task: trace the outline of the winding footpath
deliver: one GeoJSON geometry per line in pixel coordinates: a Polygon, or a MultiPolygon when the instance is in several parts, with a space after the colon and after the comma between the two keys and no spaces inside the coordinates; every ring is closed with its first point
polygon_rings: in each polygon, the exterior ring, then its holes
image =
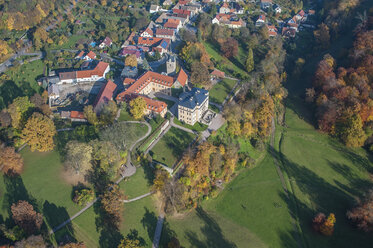
{"type": "MultiPolygon", "coordinates": [[[[148,131],[147,132],[144,136],[140,138],[130,147],[127,158],[127,163],[125,166],[124,172],[122,173],[120,178],[114,183],[119,184],[124,178],[132,176],[136,172],[136,168],[131,162],[130,154],[135,146],[140,142],[149,136],[152,130],[152,129],[149,123],[142,121],[124,121],[120,123],[129,123],[144,124],[148,127],[148,131]]],[[[56,232],[62,228],[76,218],[86,211],[88,209],[94,205],[99,199],[99,197],[98,197],[93,200],[93,201],[89,203],[82,209],[70,218],[59,225],[53,228],[52,229],[49,233],[52,234],[56,232]]],[[[151,192],[144,195],[135,198],[127,201],[129,202],[141,199],[153,193],[151,192]]]]}

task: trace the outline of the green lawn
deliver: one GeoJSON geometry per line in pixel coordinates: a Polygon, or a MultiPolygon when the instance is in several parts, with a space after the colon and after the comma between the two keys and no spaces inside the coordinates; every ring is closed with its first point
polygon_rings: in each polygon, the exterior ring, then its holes
{"type": "Polygon", "coordinates": [[[212,58],[216,61],[219,66],[219,68],[218,69],[223,71],[231,75],[233,73],[231,72],[239,73],[243,75],[248,75],[246,71],[243,69],[243,65],[235,58],[231,61],[222,56],[220,52],[216,50],[216,48],[211,44],[207,42],[201,42],[203,43],[205,47],[207,52],[210,56],[212,58]]]}
{"type": "Polygon", "coordinates": [[[223,80],[214,85],[210,91],[209,90],[210,101],[212,102],[221,104],[232,90],[235,85],[238,82],[235,80],[227,79],[223,79],[223,80]]]}
{"type": "Polygon", "coordinates": [[[25,95],[30,96],[36,93],[40,93],[42,89],[38,84],[36,79],[43,75],[44,69],[44,65],[41,60],[37,60],[30,63],[26,63],[20,66],[12,68],[6,71],[5,74],[9,76],[9,80],[4,83],[0,85],[0,109],[6,106],[12,102],[14,98],[25,95]]]}
{"type": "Polygon", "coordinates": [[[201,132],[207,129],[209,127],[206,125],[198,122],[193,125],[194,126],[184,123],[183,123],[179,120],[175,118],[174,121],[175,124],[185,127],[194,131],[201,132]]]}
{"type": "MultiPolygon", "coordinates": [[[[206,210],[214,211],[237,224],[240,228],[233,229],[237,232],[247,229],[260,240],[264,243],[262,246],[271,247],[293,247],[295,240],[290,235],[294,230],[291,220],[291,217],[279,178],[277,174],[273,160],[269,154],[253,169],[247,169],[239,174],[230,184],[226,185],[224,190],[220,193],[218,197],[205,203],[206,210]]],[[[257,247],[257,245],[249,245],[241,247],[257,247]]]]}
{"type": "Polygon", "coordinates": [[[177,160],[178,160],[185,150],[192,141],[196,135],[191,134],[179,129],[172,127],[153,148],[150,152],[154,160],[156,160],[170,167],[172,167],[177,160]]]}
{"type": "Polygon", "coordinates": [[[129,111],[127,111],[123,109],[122,109],[120,114],[120,118],[119,116],[118,121],[131,121],[135,120],[131,114],[130,115],[129,111]]]}
{"type": "Polygon", "coordinates": [[[281,149],[284,167],[290,179],[290,184],[299,209],[299,221],[304,235],[304,239],[309,247],[371,247],[371,236],[355,229],[346,218],[346,212],[353,206],[356,197],[360,197],[366,191],[373,186],[369,173],[373,168],[369,155],[362,149],[349,149],[345,147],[337,141],[325,135],[315,131],[313,127],[298,116],[296,113],[306,113],[306,109],[302,108],[302,104],[298,102],[290,102],[286,114],[286,119],[287,127],[281,145],[281,149]],[[326,213],[335,213],[337,221],[333,237],[324,237],[314,233],[309,224],[313,216],[320,211],[326,213]]]}
{"type": "Polygon", "coordinates": [[[72,35],[69,37],[67,37],[67,42],[61,45],[56,44],[50,47],[52,48],[49,49],[53,50],[62,49],[77,49],[76,47],[76,43],[81,39],[85,39],[88,37],[84,35],[72,35]]]}
{"type": "MultiPolygon", "coordinates": [[[[70,228],[63,228],[55,234],[56,238],[60,239],[66,235],[71,236],[76,239],[84,242],[87,247],[117,247],[113,244],[118,240],[132,233],[137,233],[137,236],[145,247],[151,247],[157,220],[158,214],[154,204],[155,200],[154,196],[150,196],[131,203],[125,203],[123,212],[121,225],[119,230],[120,234],[116,235],[106,232],[96,229],[96,218],[98,217],[96,207],[92,207],[74,220],[70,228]],[[106,236],[108,239],[104,241],[106,236]]],[[[141,195],[150,191],[147,178],[151,172],[145,170],[141,167],[137,169],[136,174],[127,180],[120,183],[121,188],[129,199],[141,195]]]]}
{"type": "Polygon", "coordinates": [[[192,211],[182,218],[177,218],[167,217],[162,231],[161,244],[165,248],[171,237],[176,236],[179,240],[182,246],[187,248],[191,247],[206,248],[212,247],[217,248],[249,247],[261,248],[267,247],[258,237],[247,229],[220,215],[214,211],[203,209],[198,209],[192,211]]]}

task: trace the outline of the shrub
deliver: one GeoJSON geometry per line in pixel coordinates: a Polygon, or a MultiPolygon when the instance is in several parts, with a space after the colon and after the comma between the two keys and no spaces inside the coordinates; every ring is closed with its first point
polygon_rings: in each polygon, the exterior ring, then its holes
{"type": "Polygon", "coordinates": [[[80,190],[76,190],[74,195],[73,202],[79,205],[80,206],[84,206],[88,204],[89,202],[93,201],[94,197],[94,191],[91,189],[82,189],[80,190]]]}

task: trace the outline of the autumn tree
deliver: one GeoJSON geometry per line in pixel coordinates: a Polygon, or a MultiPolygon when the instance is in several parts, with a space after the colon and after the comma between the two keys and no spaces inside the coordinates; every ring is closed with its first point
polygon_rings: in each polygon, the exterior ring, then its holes
{"type": "Polygon", "coordinates": [[[209,72],[207,67],[204,63],[198,62],[196,62],[192,64],[191,71],[191,81],[192,83],[204,86],[208,86],[211,83],[210,80],[209,72]]]}
{"type": "Polygon", "coordinates": [[[29,109],[34,107],[34,104],[32,104],[27,96],[23,97],[17,97],[8,108],[8,113],[10,114],[12,121],[12,126],[17,129],[21,129],[23,125],[29,109]]]}
{"type": "Polygon", "coordinates": [[[369,190],[364,199],[362,199],[358,200],[357,205],[356,207],[355,207],[351,210],[347,212],[347,217],[356,224],[359,229],[361,229],[366,232],[372,232],[373,230],[373,190],[369,190]]]}
{"type": "Polygon", "coordinates": [[[99,119],[102,124],[106,124],[107,125],[113,123],[117,114],[118,110],[117,104],[113,101],[112,100],[107,103],[109,104],[104,105],[100,113],[99,119]]]}
{"type": "Polygon", "coordinates": [[[120,245],[119,243],[118,248],[141,248],[142,246],[140,245],[140,241],[138,239],[134,239],[124,238],[123,240],[122,238],[120,245]]]}
{"type": "Polygon", "coordinates": [[[130,55],[128,55],[125,59],[125,66],[136,67],[137,67],[138,63],[137,64],[137,59],[136,55],[132,54],[130,55]]]}
{"type": "Polygon", "coordinates": [[[33,234],[39,231],[43,222],[43,218],[41,214],[36,212],[31,204],[30,204],[26,201],[19,201],[18,203],[14,203],[11,207],[12,219],[13,217],[14,222],[22,228],[28,235],[33,234]]]}
{"type": "Polygon", "coordinates": [[[45,243],[42,236],[41,235],[35,236],[36,235],[32,235],[27,238],[22,240],[15,243],[15,248],[47,248],[46,244],[45,243]]]}
{"type": "Polygon", "coordinates": [[[19,174],[22,172],[23,166],[23,159],[20,154],[15,151],[14,147],[6,147],[5,145],[1,144],[0,145],[0,163],[1,169],[4,173],[9,174],[19,174]]]}
{"type": "Polygon", "coordinates": [[[86,175],[89,170],[90,170],[92,166],[91,162],[92,158],[93,148],[89,144],[83,143],[76,141],[71,141],[67,143],[66,147],[65,168],[69,171],[74,172],[72,173],[77,174],[86,175]]]}
{"type": "Polygon", "coordinates": [[[247,72],[250,72],[254,70],[254,61],[253,52],[252,48],[250,48],[248,54],[248,56],[246,62],[246,68],[247,72]]]}
{"type": "Polygon", "coordinates": [[[28,120],[25,127],[22,131],[22,137],[23,141],[27,143],[30,147],[31,151],[37,150],[41,152],[49,151],[54,148],[54,143],[53,138],[56,133],[56,129],[52,120],[45,116],[39,113],[34,113],[28,120]]]}
{"type": "Polygon", "coordinates": [[[334,226],[336,221],[335,216],[333,213],[329,214],[328,218],[326,218],[325,214],[321,213],[318,213],[314,218],[312,222],[313,229],[318,232],[326,236],[330,236],[333,234],[334,230],[334,226]]]}
{"type": "Polygon", "coordinates": [[[80,206],[84,206],[93,201],[95,197],[94,192],[92,189],[84,188],[83,189],[77,190],[74,193],[74,195],[73,202],[79,205],[80,206]]]}
{"type": "Polygon", "coordinates": [[[85,106],[83,111],[84,115],[84,116],[90,124],[91,124],[95,126],[99,125],[99,123],[100,123],[96,113],[93,110],[93,106],[91,105],[87,105],[89,106],[85,106]]]}
{"type": "Polygon", "coordinates": [[[110,186],[110,190],[108,190],[103,194],[101,196],[101,206],[103,210],[107,213],[110,221],[117,225],[119,224],[123,210],[123,202],[125,198],[118,185],[117,184],[113,184],[111,185],[110,186]]]}
{"type": "Polygon", "coordinates": [[[108,178],[112,179],[116,176],[121,164],[121,158],[119,153],[115,146],[110,142],[108,141],[99,141],[96,140],[89,142],[93,149],[92,156],[96,172],[102,173],[107,175],[108,178]]]}
{"type": "Polygon", "coordinates": [[[349,147],[359,147],[363,145],[365,140],[366,140],[366,136],[364,131],[363,128],[363,124],[360,115],[352,115],[341,119],[337,127],[337,132],[339,133],[340,137],[345,144],[349,147]]]}
{"type": "Polygon", "coordinates": [[[228,58],[231,58],[237,56],[238,52],[238,41],[231,37],[229,38],[220,44],[221,50],[224,56],[228,58]]]}
{"type": "Polygon", "coordinates": [[[145,114],[146,107],[146,103],[144,99],[141,97],[136,97],[135,99],[131,100],[129,104],[130,106],[130,112],[135,119],[141,119],[145,114]]]}
{"type": "Polygon", "coordinates": [[[11,50],[11,49],[8,45],[6,41],[2,40],[0,40],[0,56],[4,56],[8,54],[11,50]]]}
{"type": "Polygon", "coordinates": [[[181,248],[180,241],[175,237],[173,237],[167,245],[167,248],[181,248]]]}
{"type": "Polygon", "coordinates": [[[35,107],[36,108],[40,110],[43,114],[48,116],[49,115],[52,113],[48,104],[45,103],[47,103],[47,99],[39,94],[37,93],[34,94],[34,95],[30,97],[30,101],[35,107]]]}

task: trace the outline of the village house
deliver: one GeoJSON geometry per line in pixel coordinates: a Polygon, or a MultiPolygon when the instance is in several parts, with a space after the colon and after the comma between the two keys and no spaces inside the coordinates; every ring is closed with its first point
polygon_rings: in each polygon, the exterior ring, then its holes
{"type": "Polygon", "coordinates": [[[231,10],[227,2],[224,2],[222,6],[220,7],[219,12],[221,14],[226,14],[230,13],[231,10]]]}
{"type": "Polygon", "coordinates": [[[137,42],[138,48],[142,47],[144,48],[140,48],[144,50],[144,52],[148,52],[153,53],[157,51],[162,55],[168,52],[171,41],[170,39],[153,37],[139,37],[137,42]],[[147,51],[146,47],[150,48],[147,51]]]}
{"type": "Polygon", "coordinates": [[[224,25],[229,27],[230,28],[238,28],[245,27],[246,25],[246,24],[240,17],[239,19],[236,15],[226,14],[217,14],[215,18],[212,21],[213,24],[224,25]]]}
{"type": "Polygon", "coordinates": [[[160,10],[160,6],[156,5],[151,5],[149,11],[151,14],[154,13],[158,12],[160,10]]]}
{"type": "Polygon", "coordinates": [[[155,37],[160,38],[164,38],[169,39],[173,41],[174,41],[176,37],[175,36],[175,30],[171,29],[159,28],[157,28],[155,32],[155,37]]]}
{"type": "Polygon", "coordinates": [[[276,27],[272,25],[267,25],[269,37],[276,37],[278,33],[278,31],[276,27]]]}
{"type": "Polygon", "coordinates": [[[210,73],[211,79],[220,79],[225,78],[225,74],[224,72],[217,69],[215,69],[210,73]]]}
{"type": "Polygon", "coordinates": [[[176,31],[177,33],[182,26],[181,23],[181,21],[177,19],[168,19],[164,25],[162,26],[165,28],[171,29],[175,29],[176,31]]]}
{"type": "Polygon", "coordinates": [[[64,119],[69,119],[73,122],[87,122],[87,119],[85,117],[83,112],[79,111],[61,111],[60,114],[61,118],[64,119]]]}
{"type": "Polygon", "coordinates": [[[91,51],[87,53],[83,58],[84,60],[89,61],[96,59],[97,56],[96,55],[93,51],[91,51]]]}
{"type": "Polygon", "coordinates": [[[102,48],[109,47],[112,45],[112,41],[109,37],[105,37],[105,39],[100,43],[99,48],[104,49],[102,48]]]}
{"type": "Polygon", "coordinates": [[[256,22],[255,21],[255,26],[258,27],[260,27],[266,24],[266,16],[262,14],[263,15],[259,15],[259,16],[256,22]]]}
{"type": "Polygon", "coordinates": [[[266,10],[270,8],[272,5],[272,0],[261,0],[260,3],[261,8],[262,10],[266,10]]]}
{"type": "Polygon", "coordinates": [[[104,80],[106,75],[110,70],[110,67],[108,63],[102,62],[100,61],[97,65],[93,70],[84,70],[80,71],[64,72],[59,73],[59,82],[56,84],[61,84],[74,83],[90,81],[97,81],[104,80]]]}
{"type": "Polygon", "coordinates": [[[164,0],[162,5],[165,6],[169,6],[173,4],[173,1],[171,0],[164,0]]]}
{"type": "Polygon", "coordinates": [[[178,111],[178,119],[183,122],[190,125],[194,125],[195,123],[200,121],[205,113],[208,109],[209,99],[209,93],[207,90],[198,88],[193,88],[191,91],[182,93],[179,98],[178,111]]]}
{"type": "Polygon", "coordinates": [[[274,10],[276,14],[280,14],[282,11],[282,9],[279,5],[275,4],[273,6],[273,10],[274,10]]]}

